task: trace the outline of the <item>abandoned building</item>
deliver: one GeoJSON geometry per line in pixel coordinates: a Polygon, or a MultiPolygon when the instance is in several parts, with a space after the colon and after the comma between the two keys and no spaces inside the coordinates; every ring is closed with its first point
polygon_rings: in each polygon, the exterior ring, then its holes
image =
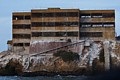
{"type": "Polygon", "coordinates": [[[13,12],[12,17],[12,38],[13,36],[12,41],[13,49],[17,49],[24,46],[25,49],[29,48],[31,42],[39,40],[44,41],[55,41],[60,40],[60,41],[64,40],[68,40],[68,39],[73,41],[82,40],[104,40],[115,40],[115,11],[113,10],[88,10],[70,9],[51,8],[47,8],[49,9],[32,9],[31,12],[13,12]]]}

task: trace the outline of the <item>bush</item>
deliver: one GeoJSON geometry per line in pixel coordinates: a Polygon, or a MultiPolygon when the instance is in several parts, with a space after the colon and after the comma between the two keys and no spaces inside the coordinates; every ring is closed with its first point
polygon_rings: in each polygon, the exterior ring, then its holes
{"type": "Polygon", "coordinates": [[[105,62],[104,51],[104,50],[103,48],[100,52],[99,57],[100,62],[105,62]]]}
{"type": "Polygon", "coordinates": [[[71,51],[68,51],[70,52],[63,50],[59,50],[61,51],[58,51],[52,55],[54,56],[62,58],[62,60],[66,62],[69,61],[79,60],[79,55],[78,54],[71,51]]]}

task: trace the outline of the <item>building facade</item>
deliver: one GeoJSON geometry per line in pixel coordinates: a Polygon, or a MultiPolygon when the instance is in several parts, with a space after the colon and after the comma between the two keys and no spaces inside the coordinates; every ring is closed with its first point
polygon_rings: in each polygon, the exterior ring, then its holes
{"type": "Polygon", "coordinates": [[[13,37],[12,42],[13,40],[13,49],[15,50],[20,48],[23,47],[26,49],[29,49],[30,43],[36,41],[57,41],[68,40],[68,39],[73,41],[82,40],[115,40],[115,11],[113,10],[88,10],[70,9],[51,8],[47,8],[49,9],[34,9],[30,11],[32,12],[14,12],[12,17],[12,25],[13,29],[12,33],[13,37]]]}

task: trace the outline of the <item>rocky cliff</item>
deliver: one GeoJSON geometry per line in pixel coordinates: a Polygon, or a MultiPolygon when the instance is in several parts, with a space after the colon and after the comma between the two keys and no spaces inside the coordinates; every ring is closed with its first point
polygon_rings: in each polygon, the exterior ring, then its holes
{"type": "Polygon", "coordinates": [[[68,42],[61,43],[59,42],[43,42],[37,41],[39,42],[35,42],[31,43],[30,50],[30,54],[25,54],[24,51],[5,51],[1,53],[0,54],[0,75],[24,75],[28,74],[43,75],[48,74],[48,75],[52,73],[53,74],[64,74],[62,75],[70,74],[74,74],[78,75],[83,74],[89,74],[93,73],[102,72],[106,70],[106,68],[118,68],[120,65],[120,52],[119,54],[120,49],[120,45],[118,42],[114,41],[88,41],[68,42]],[[69,57],[65,57],[66,55],[66,54],[62,52],[60,54],[60,55],[57,56],[53,55],[59,51],[60,51],[72,52],[73,54],[77,54],[79,57],[79,59],[74,59],[68,54],[69,57]],[[69,58],[66,62],[63,58],[63,57],[65,58],[69,58]],[[62,57],[61,58],[61,54],[62,53],[62,57]],[[107,44],[107,48],[106,46],[107,44]]]}

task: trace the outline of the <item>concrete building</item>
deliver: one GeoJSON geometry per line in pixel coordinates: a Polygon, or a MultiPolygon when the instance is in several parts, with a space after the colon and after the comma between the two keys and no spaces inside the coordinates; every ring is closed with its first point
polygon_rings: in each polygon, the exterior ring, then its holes
{"type": "Polygon", "coordinates": [[[68,39],[73,41],[82,40],[90,40],[88,39],[97,40],[115,40],[115,11],[113,10],[88,10],[70,9],[51,8],[47,8],[49,9],[34,9],[30,11],[32,12],[13,12],[13,21],[12,19],[13,33],[13,46],[14,50],[21,48],[29,49],[30,43],[36,41],[36,40],[47,41],[57,41],[68,40],[68,39]]]}

